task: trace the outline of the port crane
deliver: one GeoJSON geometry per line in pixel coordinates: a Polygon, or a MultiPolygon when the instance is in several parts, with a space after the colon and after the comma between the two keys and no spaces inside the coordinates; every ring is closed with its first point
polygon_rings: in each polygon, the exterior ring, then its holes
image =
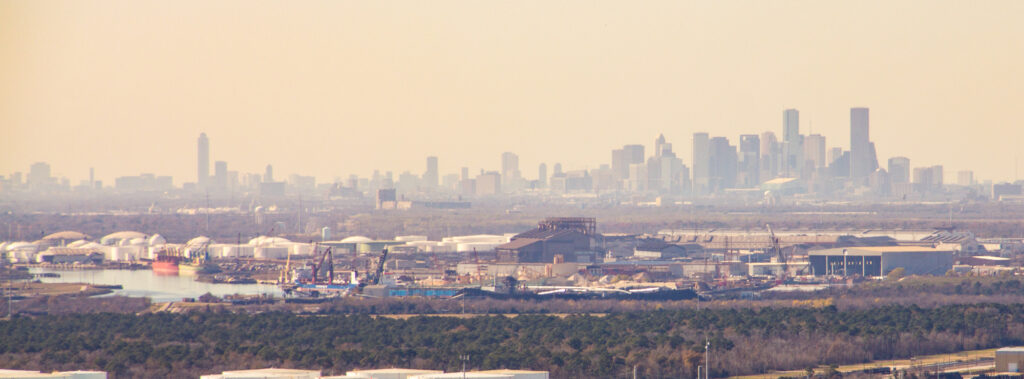
{"type": "Polygon", "coordinates": [[[333,255],[331,247],[329,245],[320,257],[319,262],[312,264],[312,283],[319,283],[324,278],[319,278],[320,272],[326,267],[328,277],[327,278],[326,284],[332,284],[334,281],[334,270],[333,255]]]}
{"type": "Polygon", "coordinates": [[[388,254],[388,249],[384,248],[382,253],[374,267],[373,271],[368,273],[367,280],[368,281],[360,283],[360,287],[368,285],[376,285],[380,284],[381,279],[383,275],[384,267],[388,254]]]}
{"type": "Polygon", "coordinates": [[[788,265],[784,254],[780,246],[779,238],[775,234],[770,224],[765,224],[770,236],[772,254],[776,256],[779,263],[783,264],[782,276],[781,276],[784,280],[788,272],[788,265]]]}

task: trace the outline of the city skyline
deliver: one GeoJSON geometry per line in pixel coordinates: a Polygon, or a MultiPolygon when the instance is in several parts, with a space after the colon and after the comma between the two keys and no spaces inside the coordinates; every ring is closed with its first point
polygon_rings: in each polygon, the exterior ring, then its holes
{"type": "MultiPolygon", "coordinates": [[[[537,179],[522,174],[517,153],[502,152],[500,170],[482,167],[476,177],[471,177],[469,167],[456,161],[457,172],[441,172],[438,156],[426,156],[425,170],[421,176],[409,170],[401,172],[375,168],[372,176],[340,175],[319,184],[332,183],[353,189],[397,188],[404,193],[443,190],[452,194],[471,195],[513,193],[529,189],[562,192],[600,192],[605,191],[648,192],[701,197],[729,189],[774,188],[781,184],[772,179],[795,179],[810,193],[829,196],[835,189],[835,180],[845,181],[854,187],[867,187],[874,196],[904,196],[911,193],[927,195],[947,185],[970,186],[983,183],[998,184],[991,180],[977,180],[973,170],[946,171],[942,164],[911,166],[909,158],[900,155],[879,163],[874,142],[870,138],[870,109],[865,107],[850,108],[850,146],[828,146],[825,135],[800,133],[799,109],[785,109],[782,113],[782,142],[770,130],[757,134],[741,134],[737,140],[702,132],[694,133],[691,142],[693,154],[690,164],[676,155],[670,143],[662,133],[654,141],[649,155],[645,156],[645,145],[629,144],[611,150],[610,161],[596,163],[597,169],[572,169],[561,176],[560,163],[555,163],[556,172],[548,178],[545,163],[540,163],[537,179]]],[[[150,173],[118,177],[113,186],[120,190],[181,188],[187,190],[230,192],[246,188],[265,194],[284,194],[286,184],[303,191],[312,191],[318,182],[317,177],[292,173],[287,179],[273,180],[273,164],[267,164],[264,175],[228,170],[228,162],[219,159],[213,163],[214,174],[210,175],[210,140],[205,133],[200,133],[196,147],[196,181],[173,183],[172,176],[161,176],[150,173]]],[[[50,164],[36,161],[27,174],[18,171],[6,178],[0,176],[0,184],[39,190],[73,186],[68,179],[51,175],[50,164]]],[[[99,188],[91,166],[88,179],[73,187],[99,188]]],[[[786,185],[791,190],[793,182],[786,185]]]]}
{"type": "Polygon", "coordinates": [[[22,171],[34,162],[50,161],[57,175],[83,180],[92,166],[99,181],[146,171],[182,179],[194,176],[193,153],[180,149],[205,131],[214,142],[210,159],[226,161],[240,172],[258,172],[270,162],[282,173],[313,175],[324,181],[352,173],[369,176],[373,168],[422,173],[422,158],[434,154],[444,162],[476,162],[493,169],[501,163],[491,152],[515,151],[526,174],[542,162],[560,162],[567,169],[595,168],[588,163],[606,160],[607,148],[644,141],[663,133],[684,160],[692,154],[686,140],[699,130],[732,138],[763,129],[778,132],[778,109],[801,109],[801,133],[828,135],[831,146],[848,146],[849,107],[871,107],[872,140],[900,142],[877,147],[878,162],[903,155],[922,165],[942,164],[949,170],[975,169],[976,177],[999,181],[1017,179],[1016,141],[1024,140],[1024,116],[1015,110],[1024,87],[1022,44],[1024,4],[1009,1],[974,4],[918,2],[802,3],[649,3],[642,7],[583,3],[559,8],[540,3],[477,5],[471,3],[409,4],[403,16],[383,4],[321,4],[283,10],[257,3],[243,8],[184,1],[167,8],[143,3],[92,4],[57,2],[0,3],[0,131],[0,173],[22,171]]]}

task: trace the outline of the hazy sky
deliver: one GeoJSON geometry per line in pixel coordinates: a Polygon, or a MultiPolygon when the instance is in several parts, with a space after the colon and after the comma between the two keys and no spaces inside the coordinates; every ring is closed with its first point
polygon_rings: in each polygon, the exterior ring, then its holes
{"type": "Polygon", "coordinates": [[[55,174],[81,181],[94,166],[99,178],[112,184],[113,177],[147,172],[174,176],[176,185],[196,178],[196,139],[201,131],[210,137],[211,160],[226,160],[233,171],[260,172],[271,162],[278,177],[292,173],[317,176],[320,181],[381,170],[424,172],[426,155],[438,155],[443,175],[461,167],[499,169],[501,151],[518,152],[525,177],[536,177],[536,164],[561,162],[566,169],[591,168],[610,161],[610,150],[627,143],[643,143],[649,149],[660,132],[689,166],[692,132],[705,131],[738,142],[738,135],[770,130],[781,136],[783,108],[801,110],[801,131],[825,134],[829,146],[849,147],[849,107],[871,107],[871,132],[882,166],[891,155],[909,156],[912,166],[944,164],[948,183],[959,169],[974,169],[977,179],[1012,179],[1024,131],[1024,1],[594,1],[68,1],[0,1],[0,174],[26,170],[33,161],[49,161],[55,174]]]}

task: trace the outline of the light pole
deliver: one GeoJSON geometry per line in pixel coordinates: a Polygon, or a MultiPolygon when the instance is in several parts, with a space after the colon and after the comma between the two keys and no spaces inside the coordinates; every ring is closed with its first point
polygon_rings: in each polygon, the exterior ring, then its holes
{"type": "Polygon", "coordinates": [[[460,355],[459,357],[462,362],[462,378],[465,379],[466,377],[466,362],[470,359],[470,355],[460,355]]]}
{"type": "Polygon", "coordinates": [[[705,379],[709,379],[710,365],[709,357],[710,345],[710,340],[706,338],[705,355],[705,368],[704,373],[705,375],[705,379]]]}

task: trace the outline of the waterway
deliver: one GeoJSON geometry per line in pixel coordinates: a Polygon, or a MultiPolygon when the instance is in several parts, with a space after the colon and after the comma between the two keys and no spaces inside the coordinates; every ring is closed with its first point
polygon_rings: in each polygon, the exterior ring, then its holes
{"type": "Polygon", "coordinates": [[[67,270],[47,268],[31,268],[29,272],[34,274],[45,273],[55,273],[61,276],[57,278],[47,277],[38,278],[45,283],[82,283],[98,285],[120,285],[124,288],[104,296],[117,295],[135,297],[148,297],[155,302],[161,302],[180,301],[184,298],[196,298],[206,293],[221,297],[234,294],[249,295],[269,294],[279,298],[284,295],[278,286],[262,284],[241,284],[207,283],[195,281],[193,276],[157,275],[151,270],[67,270]]]}

